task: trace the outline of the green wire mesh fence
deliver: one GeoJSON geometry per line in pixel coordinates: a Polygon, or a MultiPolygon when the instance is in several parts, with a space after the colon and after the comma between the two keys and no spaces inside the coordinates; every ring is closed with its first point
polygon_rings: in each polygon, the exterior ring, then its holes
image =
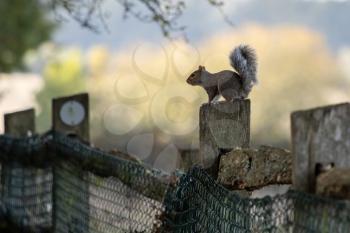
{"type": "Polygon", "coordinates": [[[74,139],[54,132],[50,132],[44,135],[18,139],[0,135],[0,160],[1,170],[0,201],[0,217],[5,218],[18,228],[18,232],[98,233],[121,232],[131,233],[152,232],[270,232],[350,232],[350,205],[345,201],[338,201],[290,190],[285,194],[257,199],[244,198],[226,189],[216,182],[202,168],[194,167],[186,174],[181,175],[176,185],[169,185],[170,176],[153,169],[146,168],[141,164],[121,159],[89,146],[74,139]]]}
{"type": "Polygon", "coordinates": [[[167,177],[159,171],[146,168],[142,165],[115,157],[95,148],[90,147],[74,139],[52,132],[40,137],[38,136],[22,139],[16,139],[5,136],[0,137],[1,185],[1,194],[0,202],[3,216],[15,223],[20,232],[63,232],[67,233],[104,232],[156,232],[161,224],[160,216],[163,211],[163,201],[167,188],[167,177]]]}
{"type": "Polygon", "coordinates": [[[52,226],[52,189],[53,179],[51,166],[46,162],[38,166],[37,160],[31,160],[32,155],[41,153],[45,150],[43,138],[37,136],[24,139],[17,139],[1,136],[0,141],[1,184],[0,193],[1,217],[7,220],[12,228],[16,226],[17,231],[21,232],[25,232],[29,230],[33,232],[46,232],[50,230],[52,226]]]}
{"type": "Polygon", "coordinates": [[[231,192],[215,182],[205,171],[196,167],[190,170],[189,173],[182,177],[175,190],[169,193],[165,200],[166,211],[168,217],[166,226],[168,231],[173,232],[233,232],[238,233],[249,232],[253,233],[272,232],[286,233],[293,232],[350,232],[350,206],[347,202],[333,200],[291,190],[284,194],[272,197],[268,196],[263,198],[252,199],[242,197],[235,193],[231,192]]]}

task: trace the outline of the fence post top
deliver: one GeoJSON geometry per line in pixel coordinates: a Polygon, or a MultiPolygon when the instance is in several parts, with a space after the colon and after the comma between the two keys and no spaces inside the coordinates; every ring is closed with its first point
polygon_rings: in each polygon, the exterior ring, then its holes
{"type": "Polygon", "coordinates": [[[34,108],[29,108],[31,109],[27,109],[15,112],[9,113],[4,114],[4,122],[5,128],[4,130],[5,134],[8,134],[15,137],[25,137],[29,135],[30,134],[34,134],[35,132],[35,112],[34,108]]]}

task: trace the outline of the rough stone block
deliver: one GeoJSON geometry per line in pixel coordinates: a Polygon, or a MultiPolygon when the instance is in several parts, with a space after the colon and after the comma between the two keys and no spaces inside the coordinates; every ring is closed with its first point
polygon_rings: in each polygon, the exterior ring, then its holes
{"type": "Polygon", "coordinates": [[[218,180],[221,184],[231,189],[243,189],[252,190],[272,184],[291,184],[292,168],[292,157],[290,152],[284,149],[277,148],[266,146],[261,146],[258,150],[254,149],[237,149],[221,156],[219,169],[218,180]]]}
{"type": "Polygon", "coordinates": [[[320,174],[317,178],[316,190],[316,194],[318,194],[327,197],[342,199],[350,199],[350,169],[339,168],[339,169],[334,168],[324,173],[320,174]]]}

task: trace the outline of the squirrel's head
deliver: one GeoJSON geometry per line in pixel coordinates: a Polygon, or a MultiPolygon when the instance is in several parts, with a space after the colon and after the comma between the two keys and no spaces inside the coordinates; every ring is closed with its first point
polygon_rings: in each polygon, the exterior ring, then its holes
{"type": "Polygon", "coordinates": [[[203,66],[199,66],[199,67],[196,71],[192,72],[190,76],[187,78],[186,82],[191,85],[195,86],[196,85],[201,85],[201,75],[203,70],[205,70],[205,67],[203,66]]]}

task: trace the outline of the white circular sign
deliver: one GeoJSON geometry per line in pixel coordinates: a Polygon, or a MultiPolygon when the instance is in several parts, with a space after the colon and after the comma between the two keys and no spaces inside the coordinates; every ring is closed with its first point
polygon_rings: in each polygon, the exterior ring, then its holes
{"type": "Polygon", "coordinates": [[[85,116],[85,110],[81,103],[73,100],[72,101],[68,101],[63,104],[60,111],[60,117],[63,123],[64,123],[69,126],[75,126],[80,124],[83,120],[85,116]]]}

